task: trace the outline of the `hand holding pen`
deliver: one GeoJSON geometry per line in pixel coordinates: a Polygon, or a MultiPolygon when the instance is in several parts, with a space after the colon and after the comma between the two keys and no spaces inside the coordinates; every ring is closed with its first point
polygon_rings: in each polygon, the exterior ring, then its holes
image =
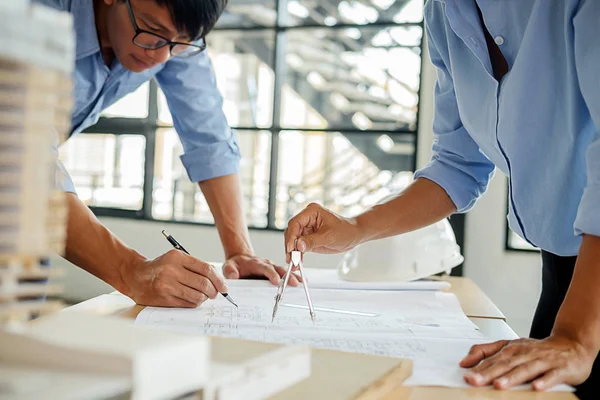
{"type": "MultiPolygon", "coordinates": [[[[163,229],[162,233],[175,249],[179,250],[189,255],[190,254],[174,237],[164,230],[163,229]]],[[[231,297],[227,292],[221,292],[219,293],[232,304],[236,307],[238,307],[231,297]]],[[[213,273],[214,274],[216,274],[214,267],[210,266],[213,273]]]]}

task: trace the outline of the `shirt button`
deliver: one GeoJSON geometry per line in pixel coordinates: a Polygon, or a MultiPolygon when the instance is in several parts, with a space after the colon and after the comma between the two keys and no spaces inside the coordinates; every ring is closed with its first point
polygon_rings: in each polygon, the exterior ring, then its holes
{"type": "Polygon", "coordinates": [[[501,36],[496,36],[494,40],[497,45],[500,46],[504,43],[504,38],[501,36]]]}

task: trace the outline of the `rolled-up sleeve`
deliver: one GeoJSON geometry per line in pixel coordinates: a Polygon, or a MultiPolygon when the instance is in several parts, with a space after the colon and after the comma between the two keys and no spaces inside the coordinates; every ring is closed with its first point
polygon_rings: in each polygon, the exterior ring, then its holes
{"type": "Polygon", "coordinates": [[[166,97],[173,120],[175,129],[178,134],[183,146],[184,152],[181,159],[190,179],[195,182],[199,182],[218,177],[238,173],[240,158],[240,153],[235,134],[229,126],[222,109],[223,101],[217,86],[210,60],[205,52],[188,58],[177,57],[168,61],[165,66],[156,76],[158,82],[166,97]]]}
{"type": "Polygon", "coordinates": [[[437,71],[437,80],[434,93],[434,104],[435,108],[433,126],[434,138],[432,159],[427,165],[415,173],[415,178],[425,178],[434,182],[442,187],[454,203],[459,213],[468,211],[485,191],[489,181],[495,170],[495,166],[482,152],[463,126],[459,114],[452,76],[447,66],[447,50],[443,17],[443,11],[434,13],[432,9],[434,1],[429,1],[425,8],[428,44],[431,60],[437,71]]]}
{"type": "Polygon", "coordinates": [[[600,16],[600,4],[597,0],[589,1],[583,0],[573,20],[575,44],[575,60],[578,79],[582,94],[593,121],[593,126],[585,132],[590,135],[581,139],[590,141],[586,154],[586,168],[587,182],[579,206],[574,226],[575,235],[588,234],[600,237],[600,102],[600,75],[598,71],[598,65],[600,61],[600,43],[598,39],[598,23],[600,16]]]}

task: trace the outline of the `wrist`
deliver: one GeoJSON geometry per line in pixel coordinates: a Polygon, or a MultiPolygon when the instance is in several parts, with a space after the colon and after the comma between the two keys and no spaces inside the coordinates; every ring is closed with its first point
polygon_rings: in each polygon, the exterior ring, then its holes
{"type": "Polygon", "coordinates": [[[551,336],[564,338],[576,344],[581,351],[587,354],[592,354],[594,359],[600,348],[597,331],[593,327],[582,325],[580,321],[566,321],[561,318],[560,311],[551,333],[551,336]]]}
{"type": "Polygon", "coordinates": [[[118,264],[117,270],[118,272],[116,280],[112,285],[117,290],[127,296],[131,297],[133,277],[136,271],[140,266],[142,264],[149,260],[133,249],[128,249],[123,256],[118,264]]]}
{"type": "Polygon", "coordinates": [[[230,245],[232,244],[226,245],[224,244],[225,259],[228,260],[234,257],[243,255],[248,256],[254,256],[254,252],[250,244],[244,241],[244,243],[238,243],[235,245],[230,245]]]}
{"type": "Polygon", "coordinates": [[[254,257],[254,253],[252,250],[246,249],[241,249],[243,250],[233,251],[226,251],[225,254],[225,259],[227,260],[240,256],[245,256],[254,257]]]}
{"type": "Polygon", "coordinates": [[[379,233],[374,223],[373,218],[373,209],[371,209],[360,215],[355,218],[350,219],[350,222],[354,228],[355,232],[356,241],[356,245],[358,245],[378,238],[379,233]]]}

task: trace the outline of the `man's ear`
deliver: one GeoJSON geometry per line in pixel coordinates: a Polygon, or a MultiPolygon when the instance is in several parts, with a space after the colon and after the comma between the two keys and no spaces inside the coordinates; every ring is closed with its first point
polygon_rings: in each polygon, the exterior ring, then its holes
{"type": "Polygon", "coordinates": [[[107,6],[111,6],[117,2],[117,0],[103,0],[104,2],[107,6]]]}

